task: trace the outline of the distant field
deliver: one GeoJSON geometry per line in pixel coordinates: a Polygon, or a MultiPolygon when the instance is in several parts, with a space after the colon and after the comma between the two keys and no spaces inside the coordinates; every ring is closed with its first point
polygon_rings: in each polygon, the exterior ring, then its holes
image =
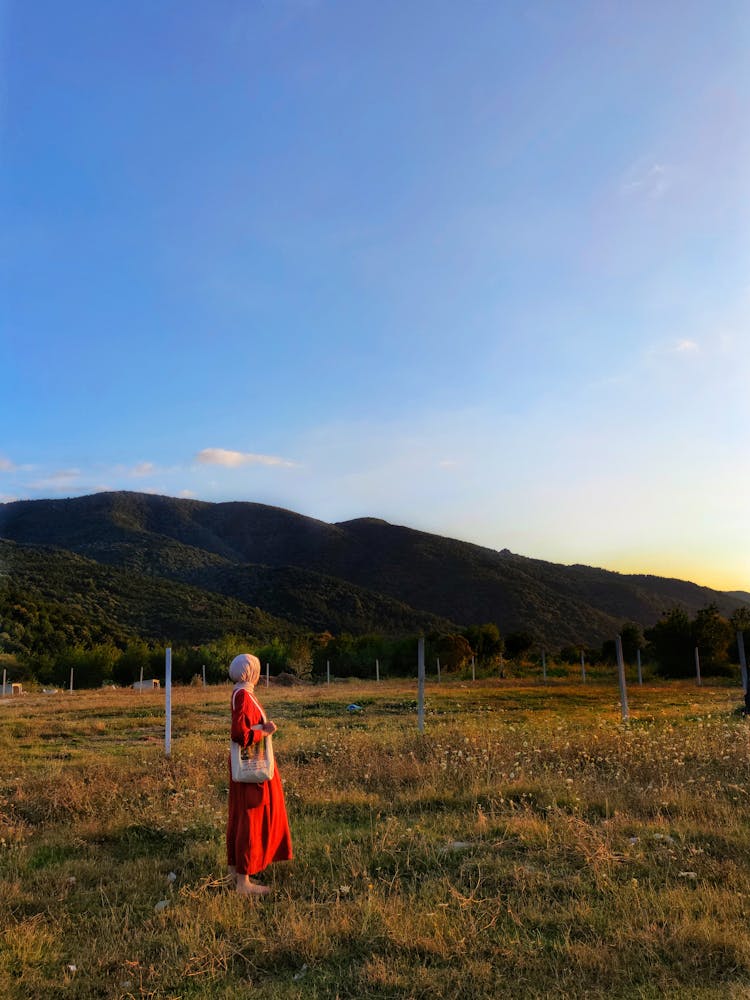
{"type": "Polygon", "coordinates": [[[175,689],[172,758],[163,753],[163,694],[114,691],[6,698],[0,707],[0,996],[11,998],[426,998],[722,998],[750,997],[750,725],[736,714],[740,691],[678,682],[630,689],[631,722],[621,723],[616,685],[518,681],[429,684],[425,734],[416,734],[416,683],[340,683],[325,687],[259,689],[280,730],[276,742],[296,849],[296,861],[273,870],[270,901],[239,900],[226,889],[223,858],[229,688],[175,689]],[[364,711],[347,713],[351,701],[364,711]]]}

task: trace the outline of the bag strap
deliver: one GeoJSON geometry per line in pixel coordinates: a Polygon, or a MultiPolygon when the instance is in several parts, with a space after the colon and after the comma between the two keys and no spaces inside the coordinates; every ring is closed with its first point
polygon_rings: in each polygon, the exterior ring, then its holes
{"type": "Polygon", "coordinates": [[[234,700],[237,693],[241,690],[245,690],[248,696],[254,703],[256,707],[260,712],[263,723],[267,723],[267,718],[263,708],[251,692],[244,688],[239,688],[234,690],[232,696],[232,708],[235,709],[235,702],[234,700]]]}
{"type": "Polygon", "coordinates": [[[249,697],[250,697],[260,712],[264,724],[268,721],[264,710],[260,704],[252,693],[248,692],[249,697]]]}

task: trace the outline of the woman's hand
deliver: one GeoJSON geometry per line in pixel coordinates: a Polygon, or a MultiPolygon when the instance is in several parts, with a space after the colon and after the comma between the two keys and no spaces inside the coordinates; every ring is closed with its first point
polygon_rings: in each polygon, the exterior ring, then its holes
{"type": "Polygon", "coordinates": [[[277,727],[275,723],[269,720],[269,721],[259,726],[259,729],[267,735],[271,735],[277,731],[277,727]]]}

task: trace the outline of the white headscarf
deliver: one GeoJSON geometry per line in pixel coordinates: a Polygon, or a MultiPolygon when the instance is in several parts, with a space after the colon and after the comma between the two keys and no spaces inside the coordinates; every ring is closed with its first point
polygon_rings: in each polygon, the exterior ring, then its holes
{"type": "Polygon", "coordinates": [[[260,677],[261,665],[259,659],[255,655],[247,653],[243,653],[234,657],[229,667],[229,678],[235,682],[235,686],[253,690],[260,677]]]}

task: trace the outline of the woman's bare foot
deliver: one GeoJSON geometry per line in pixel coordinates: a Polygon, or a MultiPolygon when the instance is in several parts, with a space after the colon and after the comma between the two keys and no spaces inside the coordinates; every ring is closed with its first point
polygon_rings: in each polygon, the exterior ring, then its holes
{"type": "Polygon", "coordinates": [[[237,871],[236,866],[232,865],[228,865],[228,876],[231,882],[236,885],[238,875],[237,871]]]}
{"type": "Polygon", "coordinates": [[[236,890],[238,894],[250,896],[251,895],[267,895],[270,891],[269,887],[252,881],[247,875],[238,874],[236,882],[236,890]]]}

